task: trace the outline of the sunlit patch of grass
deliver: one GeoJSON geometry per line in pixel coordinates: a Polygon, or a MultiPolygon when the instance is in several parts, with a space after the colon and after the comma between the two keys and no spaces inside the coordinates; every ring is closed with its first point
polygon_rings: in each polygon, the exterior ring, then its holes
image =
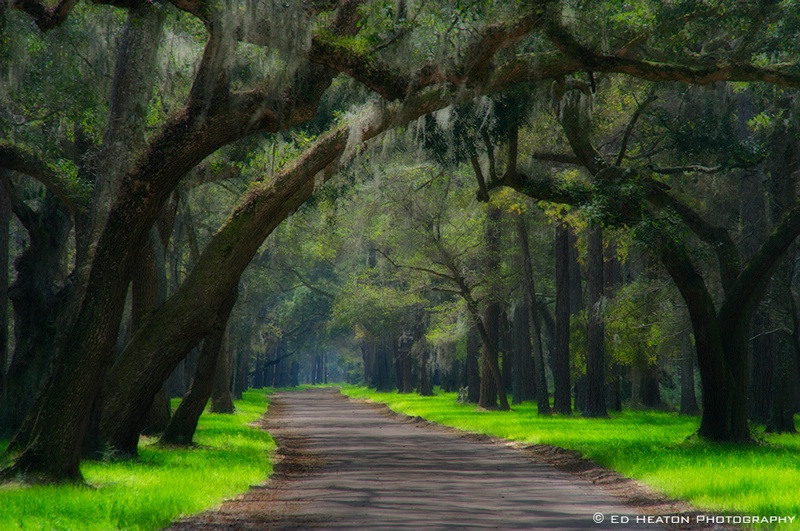
{"type": "Polygon", "coordinates": [[[584,419],[577,415],[540,417],[535,404],[514,405],[511,412],[479,411],[473,405],[457,403],[455,393],[440,393],[433,397],[393,393],[380,393],[360,387],[345,387],[341,391],[348,396],[385,403],[394,411],[427,419],[451,427],[529,444],[548,444],[575,450],[605,466],[637,479],[672,497],[684,499],[710,514],[777,516],[796,516],[794,523],[784,529],[796,528],[800,523],[800,436],[755,434],[760,443],[751,445],[712,444],[692,436],[699,427],[699,418],[655,411],[626,411],[606,419],[584,419]]]}
{"type": "Polygon", "coordinates": [[[244,491],[251,485],[263,482],[271,470],[269,454],[275,447],[269,434],[247,425],[260,418],[266,408],[265,391],[249,391],[237,402],[235,415],[205,414],[201,417],[195,438],[197,446],[189,449],[161,448],[148,439],[140,443],[140,458],[133,461],[109,462],[84,462],[81,467],[87,486],[0,486],[0,529],[59,530],[159,529],[180,515],[195,513],[219,504],[222,500],[244,491]]]}

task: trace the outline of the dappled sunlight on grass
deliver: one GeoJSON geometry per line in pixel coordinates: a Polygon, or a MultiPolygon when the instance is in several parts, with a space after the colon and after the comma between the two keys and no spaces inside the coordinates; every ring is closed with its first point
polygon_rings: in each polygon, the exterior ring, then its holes
{"type": "Polygon", "coordinates": [[[263,482],[271,470],[268,454],[275,446],[266,432],[247,426],[262,414],[266,408],[263,391],[249,391],[236,405],[236,415],[222,415],[206,413],[201,417],[195,439],[197,446],[189,449],[164,449],[154,445],[152,440],[144,440],[140,446],[140,456],[137,460],[113,462],[84,462],[81,469],[88,486],[45,486],[0,488],[0,529],[51,529],[68,530],[159,529],[180,515],[198,512],[218,504],[224,499],[244,491],[251,485],[263,482]]]}
{"type": "Polygon", "coordinates": [[[510,412],[480,411],[472,404],[458,404],[455,393],[439,393],[433,397],[393,393],[379,393],[360,387],[345,387],[341,391],[348,396],[386,403],[392,410],[460,429],[499,437],[528,444],[547,444],[575,450],[605,466],[642,481],[670,496],[687,500],[703,510],[725,513],[770,516],[796,516],[795,523],[800,519],[800,496],[796,493],[800,480],[800,436],[755,434],[760,443],[750,445],[712,444],[692,436],[699,427],[699,418],[658,411],[626,411],[606,419],[584,419],[578,415],[539,417],[536,404],[528,403],[513,406],[510,412]]]}

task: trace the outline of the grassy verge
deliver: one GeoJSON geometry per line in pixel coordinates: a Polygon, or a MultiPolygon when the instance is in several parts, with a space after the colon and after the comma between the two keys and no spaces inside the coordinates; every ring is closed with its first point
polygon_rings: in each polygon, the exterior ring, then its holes
{"type": "Polygon", "coordinates": [[[440,393],[434,397],[392,393],[379,393],[360,387],[344,387],[341,392],[351,397],[385,403],[394,411],[423,418],[458,429],[490,435],[528,444],[549,444],[580,451],[586,456],[629,477],[635,478],[672,497],[683,499],[712,514],[775,516],[795,516],[794,524],[783,529],[797,528],[800,518],[800,499],[797,488],[800,483],[800,436],[758,434],[759,445],[728,445],[710,444],[690,436],[698,429],[699,419],[661,412],[627,411],[607,419],[586,419],[576,416],[538,417],[535,404],[518,405],[510,412],[478,412],[474,405],[458,404],[454,393],[440,393]]]}
{"type": "Polygon", "coordinates": [[[159,529],[180,515],[198,512],[214,506],[226,498],[246,490],[250,485],[263,482],[272,469],[267,454],[275,447],[272,439],[263,431],[246,426],[258,418],[267,409],[264,391],[248,391],[236,405],[236,415],[205,414],[201,417],[195,439],[198,446],[190,449],[162,449],[145,440],[140,447],[140,458],[135,461],[109,463],[101,462],[86,462],[80,467],[89,486],[0,486],[0,530],[22,529],[27,530],[60,530],[159,529]]]}

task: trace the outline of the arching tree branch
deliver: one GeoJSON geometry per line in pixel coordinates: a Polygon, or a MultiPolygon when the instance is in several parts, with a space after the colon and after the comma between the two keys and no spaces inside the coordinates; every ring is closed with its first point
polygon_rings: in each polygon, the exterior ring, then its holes
{"type": "Polygon", "coordinates": [[[83,208],[88,204],[90,187],[64,177],[47,163],[40,159],[33,151],[21,146],[0,142],[0,167],[27,175],[39,181],[63,201],[70,212],[74,214],[77,209],[83,208]]]}

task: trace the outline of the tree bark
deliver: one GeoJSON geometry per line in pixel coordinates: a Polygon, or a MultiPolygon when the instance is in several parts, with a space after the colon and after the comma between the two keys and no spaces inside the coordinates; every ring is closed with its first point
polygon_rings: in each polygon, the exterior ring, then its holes
{"type": "Polygon", "coordinates": [[[773,388],[774,355],[776,348],[776,333],[772,326],[769,316],[765,308],[759,308],[754,317],[752,327],[753,338],[750,345],[752,358],[750,388],[749,417],[752,422],[765,425],[769,418],[770,412],[771,396],[773,388]]]}
{"type": "MultiPolygon", "coordinates": [[[[220,326],[204,339],[202,349],[193,381],[189,390],[182,400],[160,440],[161,444],[180,445],[191,445],[199,419],[205,408],[213,392],[215,376],[218,360],[222,355],[224,341],[229,317],[236,300],[236,290],[229,295],[219,314],[219,320],[220,326]]],[[[114,447],[123,452],[127,449],[118,444],[114,447]]]]}
{"type": "Polygon", "coordinates": [[[721,330],[713,301],[702,279],[690,261],[673,243],[661,240],[658,246],[661,259],[677,286],[687,306],[694,331],[703,395],[703,413],[698,433],[703,437],[717,441],[746,441],[750,439],[746,410],[741,412],[742,398],[733,395],[740,393],[746,397],[746,389],[737,388],[736,379],[742,375],[735,375],[726,356],[726,349],[738,340],[746,351],[746,334],[742,334],[743,323],[737,322],[739,330],[721,330]],[[722,338],[727,334],[727,341],[722,338]]]}
{"type": "Polygon", "coordinates": [[[245,350],[240,344],[236,350],[236,364],[233,394],[235,400],[241,400],[243,397],[243,393],[248,389],[249,383],[249,369],[251,356],[250,352],[245,350]]]}
{"type": "Polygon", "coordinates": [[[792,278],[795,274],[788,261],[788,257],[784,257],[778,264],[776,273],[773,277],[770,297],[772,304],[776,306],[773,310],[782,313],[780,321],[781,329],[774,333],[773,348],[770,354],[770,359],[772,363],[771,380],[772,385],[769,389],[769,399],[770,403],[769,412],[766,423],[766,431],[772,433],[796,433],[796,427],[794,421],[794,391],[796,348],[792,330],[797,326],[797,320],[794,316],[796,310],[792,293],[792,278]]]}
{"type": "Polygon", "coordinates": [[[536,397],[535,393],[533,363],[531,348],[531,341],[529,324],[530,322],[527,303],[518,303],[514,310],[513,319],[514,341],[514,360],[512,390],[512,404],[519,404],[536,397]]]}
{"type": "MultiPolygon", "coordinates": [[[[48,191],[42,207],[37,214],[23,205],[17,205],[16,214],[26,229],[30,238],[28,247],[16,261],[17,277],[8,291],[14,309],[15,349],[7,374],[7,386],[0,413],[0,431],[7,435],[19,429],[45,383],[45,377],[53,359],[54,348],[72,318],[64,312],[73,290],[68,286],[63,287],[66,274],[64,264],[67,242],[72,224],[69,213],[60,200],[48,191]]],[[[26,439],[22,433],[13,446],[26,444],[26,439]]]]}
{"type": "MultiPolygon", "coordinates": [[[[604,298],[608,300],[616,297],[616,292],[623,283],[623,270],[622,265],[617,255],[617,245],[615,239],[609,238],[607,245],[608,252],[605,258],[603,271],[604,281],[604,298]]],[[[609,373],[606,378],[607,380],[605,393],[606,395],[606,405],[608,409],[615,411],[622,411],[621,388],[621,377],[622,369],[619,363],[615,362],[607,366],[609,373]]]]}
{"type": "Polygon", "coordinates": [[[172,412],[170,399],[165,383],[153,398],[153,401],[143,422],[141,430],[142,434],[153,436],[162,433],[168,425],[171,419],[172,412]]]}
{"type": "Polygon", "coordinates": [[[523,217],[518,215],[517,222],[517,231],[520,243],[520,250],[523,260],[522,266],[524,275],[526,300],[526,305],[528,309],[528,321],[527,326],[530,331],[532,342],[533,379],[539,415],[549,415],[551,411],[546,379],[543,344],[541,331],[542,327],[537,308],[536,290],[531,261],[527,226],[523,217]]]}
{"type": "Polygon", "coordinates": [[[764,430],[769,433],[797,433],[794,418],[795,410],[794,405],[794,379],[795,369],[794,364],[795,354],[793,350],[793,343],[788,334],[781,333],[778,338],[775,359],[775,379],[772,391],[770,411],[764,430]]]}
{"type": "Polygon", "coordinates": [[[498,361],[497,349],[499,330],[499,317],[500,309],[498,303],[490,303],[484,311],[482,320],[486,332],[482,336],[481,363],[481,373],[480,390],[478,404],[480,408],[493,409],[497,407],[498,394],[503,390],[503,380],[498,361]]]}
{"type": "Polygon", "coordinates": [[[561,223],[556,226],[555,248],[556,266],[555,276],[556,290],[556,305],[555,314],[556,328],[555,349],[551,360],[554,380],[554,410],[558,413],[568,415],[572,413],[570,374],[570,354],[569,350],[570,326],[570,245],[569,229],[566,224],[561,223]]]}
{"type": "Polygon", "coordinates": [[[414,390],[414,384],[412,374],[412,365],[411,352],[414,345],[414,337],[406,331],[403,331],[398,339],[394,342],[394,348],[396,363],[397,382],[398,392],[403,393],[412,393],[414,390]]]}
{"type": "Polygon", "coordinates": [[[610,368],[611,375],[609,383],[606,386],[606,402],[608,409],[613,411],[622,412],[621,383],[622,385],[621,376],[622,369],[619,364],[614,363],[610,368]]]}
{"type": "Polygon", "coordinates": [[[605,401],[605,359],[603,313],[604,269],[602,228],[595,226],[589,228],[588,243],[588,291],[589,295],[587,345],[587,368],[586,407],[583,411],[583,417],[608,417],[605,401]]]}
{"type": "Polygon", "coordinates": [[[634,362],[631,369],[632,391],[632,402],[635,407],[646,408],[650,409],[663,407],[660,391],[660,383],[658,363],[652,364],[647,358],[646,353],[641,353],[634,362]]]}
{"type": "Polygon", "coordinates": [[[480,396],[480,379],[479,366],[480,338],[476,327],[472,326],[467,334],[466,349],[466,361],[465,366],[467,390],[467,401],[471,403],[478,403],[480,396]]]}
{"type": "MultiPolygon", "coordinates": [[[[9,289],[9,248],[10,224],[12,213],[10,200],[5,192],[0,189],[0,405],[4,405],[6,392],[6,377],[8,362],[9,344],[8,340],[9,320],[8,311],[9,289]]],[[[4,13],[0,13],[0,19],[4,16],[4,13]]],[[[0,33],[4,29],[0,26],[0,33]]],[[[0,420],[0,425],[4,424],[0,420]]],[[[0,24],[4,22],[0,20],[0,24]]]]}
{"type": "Polygon", "coordinates": [[[694,373],[695,369],[695,354],[691,339],[690,331],[687,327],[681,334],[681,352],[680,365],[681,395],[680,414],[685,415],[696,415],[700,413],[700,409],[696,398],[694,373]]]}
{"type": "Polygon", "coordinates": [[[568,237],[569,241],[568,245],[569,255],[569,302],[570,314],[573,316],[578,315],[584,308],[583,278],[580,264],[578,259],[577,236],[574,229],[568,225],[568,237]]]}
{"type": "Polygon", "coordinates": [[[501,370],[503,381],[503,386],[506,391],[512,389],[514,360],[514,351],[513,344],[512,327],[509,321],[509,317],[506,309],[501,308],[499,316],[498,341],[498,352],[501,363],[501,370]]]}
{"type": "MultiPolygon", "coordinates": [[[[204,410],[213,390],[214,371],[221,348],[222,338],[224,331],[216,331],[204,339],[197,367],[191,384],[188,391],[182,399],[180,404],[172,416],[160,439],[160,444],[171,445],[191,445],[197,423],[204,410]]],[[[135,455],[132,448],[126,448],[121,443],[116,446],[119,453],[126,456],[135,455]]]]}
{"type": "Polygon", "coordinates": [[[376,382],[376,390],[381,391],[389,391],[394,387],[396,380],[396,375],[393,369],[393,341],[387,337],[383,337],[378,340],[376,352],[376,374],[375,378],[376,382]]]}
{"type": "MultiPolygon", "coordinates": [[[[155,227],[150,232],[150,236],[144,244],[137,259],[131,284],[131,334],[135,332],[141,325],[147,314],[156,310],[165,300],[167,289],[163,241],[155,227]]],[[[142,432],[148,434],[161,433],[169,425],[171,414],[170,400],[164,385],[154,397],[142,427],[142,432]]]]}
{"type": "Polygon", "coordinates": [[[362,361],[364,373],[364,382],[367,387],[375,387],[374,379],[375,351],[374,345],[370,342],[362,340],[360,346],[362,354],[362,361]]]}
{"type": "MultiPolygon", "coordinates": [[[[492,299],[485,308],[483,317],[479,314],[477,304],[472,298],[472,292],[466,287],[466,283],[462,277],[460,281],[462,294],[465,298],[478,330],[482,344],[482,367],[480,395],[478,403],[479,407],[488,408],[495,408],[499,398],[499,409],[504,411],[509,409],[504,379],[499,364],[500,317],[501,309],[499,302],[492,299]]],[[[493,278],[497,275],[500,263],[500,228],[501,210],[496,206],[489,203],[484,236],[487,256],[485,274],[493,278]]]]}
{"type": "Polygon", "coordinates": [[[231,361],[233,354],[230,335],[231,333],[231,324],[228,320],[224,333],[222,344],[221,351],[218,357],[214,373],[214,385],[211,398],[211,413],[230,414],[235,412],[234,400],[231,390],[231,361]]]}
{"type": "Polygon", "coordinates": [[[416,344],[415,350],[418,360],[418,394],[422,396],[434,396],[433,383],[431,376],[431,369],[429,365],[430,354],[429,353],[429,346],[424,338],[420,338],[416,344]]]}
{"type": "MultiPolygon", "coordinates": [[[[781,328],[775,339],[773,384],[769,419],[766,424],[766,431],[774,433],[797,433],[794,418],[794,396],[796,345],[792,332],[798,325],[795,302],[792,291],[795,274],[795,262],[789,263],[790,256],[783,256],[776,264],[770,287],[771,294],[770,299],[781,316],[779,323],[781,328]]],[[[790,130],[785,133],[790,140],[782,142],[780,153],[775,170],[770,180],[769,194],[772,219],[780,219],[790,207],[790,202],[796,195],[796,171],[800,157],[797,147],[796,130],[790,130]]]]}

